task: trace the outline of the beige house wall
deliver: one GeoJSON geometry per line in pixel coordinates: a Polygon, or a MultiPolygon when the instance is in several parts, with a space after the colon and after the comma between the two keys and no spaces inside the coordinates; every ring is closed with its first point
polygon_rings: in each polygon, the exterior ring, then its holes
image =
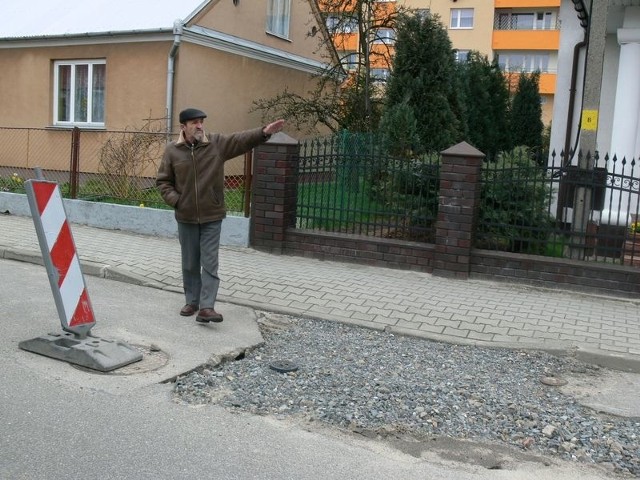
{"type": "Polygon", "coordinates": [[[50,57],[51,51],[46,49],[29,50],[21,49],[11,49],[9,50],[0,50],[0,92],[2,92],[2,108],[0,108],[0,126],[14,126],[19,127],[36,126],[43,127],[51,124],[51,110],[49,106],[51,95],[51,66],[50,57]]]}
{"type": "MultiPolygon", "coordinates": [[[[275,95],[286,88],[295,92],[303,93],[312,88],[313,81],[308,73],[291,69],[197,45],[187,43],[181,46],[176,70],[174,108],[176,112],[191,106],[200,108],[208,114],[205,125],[209,129],[214,128],[218,131],[227,133],[260,125],[260,112],[250,113],[254,100],[275,95]]],[[[178,126],[176,117],[175,128],[178,126]]]]}
{"type": "MultiPolygon", "coordinates": [[[[307,73],[269,64],[265,62],[211,49],[201,46],[187,43],[181,46],[178,60],[174,104],[176,112],[188,107],[196,107],[206,112],[208,116],[204,125],[206,131],[213,132],[228,133],[261,126],[260,112],[250,112],[255,99],[273,97],[286,88],[302,95],[313,88],[313,80],[307,73]]],[[[227,163],[226,175],[242,175],[242,158],[227,163]]],[[[299,137],[303,135],[287,126],[286,131],[290,136],[299,137]]],[[[176,131],[180,127],[174,122],[176,131]]]]}
{"type": "Polygon", "coordinates": [[[141,126],[144,118],[165,116],[166,90],[166,58],[171,42],[155,42],[151,43],[124,43],[51,47],[0,49],[0,89],[3,93],[0,111],[0,126],[42,128],[53,126],[53,74],[54,62],[58,60],[106,59],[105,129],[116,130],[141,126]]]}
{"type": "MultiPolygon", "coordinates": [[[[71,151],[71,128],[53,127],[53,93],[54,64],[56,60],[83,60],[106,59],[105,129],[82,129],[80,154],[81,172],[94,172],[99,170],[100,148],[115,130],[139,130],[148,118],[158,119],[164,128],[167,112],[168,59],[174,40],[174,34],[167,32],[147,34],[142,33],[110,36],[95,35],[19,41],[0,45],[0,134],[4,147],[0,152],[0,167],[43,168],[47,170],[68,170],[71,151]]],[[[193,34],[183,35],[175,59],[172,113],[173,119],[172,132],[179,132],[178,112],[187,107],[199,107],[209,114],[205,124],[206,130],[226,133],[261,126],[260,112],[250,112],[255,100],[272,97],[286,89],[304,95],[315,87],[311,65],[328,60],[328,49],[323,56],[318,48],[319,38],[306,35],[316,23],[308,0],[292,0],[290,39],[284,39],[266,34],[266,2],[239,1],[237,8],[231,1],[219,1],[195,18],[190,24],[205,27],[288,53],[303,61],[291,67],[253,58],[192,42],[193,34]]],[[[243,175],[243,158],[228,162],[227,175],[243,175]]],[[[294,137],[302,137],[301,133],[287,126],[285,132],[294,137]]],[[[153,176],[157,168],[154,164],[144,173],[153,176]]],[[[216,44],[211,39],[197,38],[196,42],[216,44]]],[[[262,53],[259,48],[251,54],[260,58],[262,53]]]]}
{"type": "Polygon", "coordinates": [[[315,35],[310,35],[313,27],[318,25],[314,20],[309,0],[291,0],[290,28],[288,38],[283,38],[267,33],[266,29],[267,15],[267,1],[242,0],[235,7],[232,1],[219,1],[207,12],[200,17],[196,17],[191,23],[227,34],[242,38],[270,47],[284,50],[300,56],[321,60],[328,55],[322,55],[318,53],[321,35],[316,26],[315,35]]]}

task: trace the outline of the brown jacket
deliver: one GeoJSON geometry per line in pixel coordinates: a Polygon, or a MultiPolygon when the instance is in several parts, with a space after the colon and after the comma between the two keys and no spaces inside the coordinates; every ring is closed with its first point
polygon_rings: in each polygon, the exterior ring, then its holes
{"type": "Polygon", "coordinates": [[[221,220],[227,215],[224,200],[224,162],[245,153],[268,139],[262,132],[262,127],[226,135],[219,134],[205,135],[202,141],[193,147],[186,142],[182,132],[178,141],[167,144],[157,175],[156,184],[165,202],[175,209],[175,217],[178,222],[197,224],[221,220]]]}

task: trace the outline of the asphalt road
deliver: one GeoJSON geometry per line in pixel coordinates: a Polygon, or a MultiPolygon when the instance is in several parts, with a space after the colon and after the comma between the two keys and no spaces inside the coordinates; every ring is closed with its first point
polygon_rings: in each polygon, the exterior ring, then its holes
{"type": "Polygon", "coordinates": [[[597,469],[530,456],[496,446],[457,442],[436,442],[430,451],[411,454],[405,444],[401,450],[390,444],[351,436],[339,432],[262,417],[234,414],[217,406],[191,407],[173,402],[171,394],[172,384],[165,381],[216,357],[233,355],[262,341],[253,309],[224,304],[225,322],[215,326],[202,326],[176,315],[183,295],[94,277],[85,277],[97,320],[92,334],[155,350],[159,355],[155,363],[143,364],[107,374],[91,372],[66,363],[19,349],[18,342],[61,330],[44,267],[0,259],[0,316],[5,333],[0,338],[0,360],[3,364],[0,394],[0,479],[8,479],[285,479],[569,479],[604,479],[612,476],[597,469]],[[487,470],[487,458],[499,459],[502,470],[487,470]]]}

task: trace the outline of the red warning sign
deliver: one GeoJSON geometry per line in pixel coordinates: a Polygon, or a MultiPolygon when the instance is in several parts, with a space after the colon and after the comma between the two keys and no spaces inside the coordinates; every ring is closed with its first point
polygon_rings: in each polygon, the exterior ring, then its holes
{"type": "Polygon", "coordinates": [[[73,238],[57,183],[38,180],[28,180],[25,185],[34,223],[38,237],[44,262],[48,272],[51,286],[63,329],[72,333],[85,334],[95,324],[95,320],[73,238]]]}

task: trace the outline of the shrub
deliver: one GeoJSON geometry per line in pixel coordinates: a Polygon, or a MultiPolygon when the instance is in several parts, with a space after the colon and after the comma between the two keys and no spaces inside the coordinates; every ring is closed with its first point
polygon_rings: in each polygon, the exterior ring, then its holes
{"type": "Polygon", "coordinates": [[[135,179],[143,176],[144,172],[151,167],[155,166],[157,159],[161,157],[166,141],[161,120],[147,119],[145,123],[141,128],[116,134],[110,137],[100,149],[99,160],[100,170],[108,175],[109,189],[113,196],[121,198],[135,197],[135,194],[140,188],[135,179]]]}
{"type": "Polygon", "coordinates": [[[517,147],[511,151],[500,154],[495,162],[486,163],[483,169],[483,179],[476,245],[482,248],[486,248],[524,253],[544,254],[547,240],[553,219],[549,214],[548,203],[551,193],[551,188],[546,176],[546,168],[538,166],[528,147],[517,147]]]}

